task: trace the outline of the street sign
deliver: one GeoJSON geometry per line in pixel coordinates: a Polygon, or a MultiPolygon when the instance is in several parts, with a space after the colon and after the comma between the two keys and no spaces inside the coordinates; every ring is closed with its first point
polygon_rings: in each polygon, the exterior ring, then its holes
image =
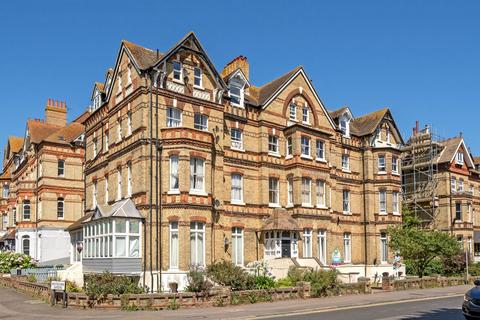
{"type": "Polygon", "coordinates": [[[52,281],[51,284],[51,290],[60,291],[65,291],[65,281],[52,281]]]}

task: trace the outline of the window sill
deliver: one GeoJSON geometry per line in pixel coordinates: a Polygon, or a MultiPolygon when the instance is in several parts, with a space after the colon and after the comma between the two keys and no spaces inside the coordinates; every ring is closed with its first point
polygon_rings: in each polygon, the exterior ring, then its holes
{"type": "Polygon", "coordinates": [[[279,204],[269,203],[268,207],[269,206],[271,208],[281,208],[281,206],[279,204]]]}
{"type": "Polygon", "coordinates": [[[393,212],[392,214],[395,216],[400,216],[402,215],[398,212],[393,212]]]}
{"type": "Polygon", "coordinates": [[[269,152],[268,155],[271,156],[279,158],[282,156],[278,153],[269,152]]]}
{"type": "Polygon", "coordinates": [[[323,205],[317,205],[316,207],[317,209],[321,209],[328,210],[329,208],[327,206],[323,205]]]}
{"type": "Polygon", "coordinates": [[[230,102],[231,106],[234,107],[238,108],[245,109],[244,105],[242,104],[238,104],[230,102]]]}
{"type": "Polygon", "coordinates": [[[310,204],[302,203],[302,205],[301,206],[305,208],[314,208],[314,206],[310,204]]]}
{"type": "Polygon", "coordinates": [[[203,91],[204,90],[206,89],[204,87],[200,85],[201,86],[195,85],[194,84],[193,88],[199,90],[203,91]]]}
{"type": "Polygon", "coordinates": [[[309,122],[302,121],[302,124],[310,126],[312,124],[309,122]]]}
{"type": "Polygon", "coordinates": [[[293,156],[291,155],[286,155],[285,158],[285,160],[288,160],[293,158],[293,156]]]}
{"type": "Polygon", "coordinates": [[[313,160],[313,158],[312,157],[308,155],[303,155],[302,153],[301,158],[304,159],[309,160],[313,160]]]}
{"type": "Polygon", "coordinates": [[[241,201],[231,201],[230,204],[233,205],[245,206],[246,205],[245,202],[241,201]]]}
{"type": "Polygon", "coordinates": [[[388,213],[386,212],[379,212],[378,215],[383,216],[388,216],[388,213]]]}
{"type": "Polygon", "coordinates": [[[179,79],[172,78],[172,82],[178,83],[179,84],[184,85],[184,81],[183,81],[179,79]]]}
{"type": "Polygon", "coordinates": [[[400,176],[399,172],[393,172],[392,170],[392,175],[395,176],[400,176]]]}
{"type": "Polygon", "coordinates": [[[287,203],[286,208],[292,208],[295,206],[292,204],[288,204],[287,203]]]}
{"type": "Polygon", "coordinates": [[[191,195],[202,196],[208,196],[208,195],[205,191],[199,190],[190,190],[189,194],[191,195]]]}
{"type": "Polygon", "coordinates": [[[351,173],[351,170],[350,169],[346,169],[342,168],[342,172],[347,173],[351,173]]]}
{"type": "Polygon", "coordinates": [[[232,150],[240,152],[245,152],[245,149],[241,148],[237,148],[231,147],[231,151],[232,150]]]}
{"type": "Polygon", "coordinates": [[[179,195],[180,193],[180,191],[178,190],[169,190],[167,193],[167,195],[179,195]]]}
{"type": "Polygon", "coordinates": [[[315,159],[317,162],[326,163],[327,163],[327,160],[323,158],[317,158],[315,159]]]}
{"type": "Polygon", "coordinates": [[[388,173],[385,171],[380,171],[376,173],[379,175],[385,175],[388,173]]]}
{"type": "Polygon", "coordinates": [[[353,214],[349,211],[343,211],[343,215],[351,215],[353,214]]]}

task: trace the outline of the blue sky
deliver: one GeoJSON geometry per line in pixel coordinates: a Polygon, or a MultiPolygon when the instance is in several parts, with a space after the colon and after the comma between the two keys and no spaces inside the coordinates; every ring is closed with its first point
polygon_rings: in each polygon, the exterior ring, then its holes
{"type": "Polygon", "coordinates": [[[438,135],[448,137],[463,133],[474,154],[480,154],[480,141],[477,137],[480,94],[479,86],[480,62],[480,1],[443,1],[439,0],[395,1],[229,1],[82,1],[64,0],[59,1],[7,1],[0,7],[0,33],[2,40],[0,55],[0,85],[2,116],[0,120],[0,144],[4,143],[8,135],[22,135],[28,118],[41,118],[47,98],[67,100],[71,119],[84,110],[89,103],[93,82],[104,78],[105,69],[113,65],[121,40],[126,39],[153,49],[166,50],[190,30],[194,30],[219,70],[235,56],[244,55],[249,58],[251,80],[256,86],[267,82],[298,65],[303,65],[328,109],[349,105],[355,117],[386,106],[391,109],[406,139],[416,121],[431,124],[438,135]]]}

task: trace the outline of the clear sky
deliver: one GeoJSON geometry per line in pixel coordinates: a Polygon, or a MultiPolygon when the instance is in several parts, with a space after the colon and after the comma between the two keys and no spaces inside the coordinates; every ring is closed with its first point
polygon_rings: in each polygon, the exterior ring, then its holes
{"type": "Polygon", "coordinates": [[[121,40],[125,39],[164,52],[189,31],[194,30],[219,71],[235,56],[244,55],[249,58],[251,83],[261,85],[302,64],[328,109],[349,105],[355,117],[386,106],[391,109],[404,137],[408,138],[415,121],[432,124],[438,135],[448,137],[463,133],[474,154],[480,154],[479,124],[480,24],[480,1],[413,0],[409,1],[285,1],[247,0],[147,1],[86,1],[82,0],[36,1],[3,1],[0,10],[0,86],[2,115],[0,119],[0,144],[4,144],[8,135],[23,135],[27,118],[42,118],[47,98],[66,100],[71,119],[88,107],[94,81],[103,81],[106,69],[114,64],[121,40]]]}

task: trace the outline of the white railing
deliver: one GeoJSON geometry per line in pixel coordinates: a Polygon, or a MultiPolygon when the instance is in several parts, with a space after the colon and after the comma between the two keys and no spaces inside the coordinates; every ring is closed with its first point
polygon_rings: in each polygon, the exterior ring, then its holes
{"type": "Polygon", "coordinates": [[[184,94],[185,90],[185,89],[184,85],[173,82],[167,81],[166,85],[167,89],[178,93],[184,94]]]}

